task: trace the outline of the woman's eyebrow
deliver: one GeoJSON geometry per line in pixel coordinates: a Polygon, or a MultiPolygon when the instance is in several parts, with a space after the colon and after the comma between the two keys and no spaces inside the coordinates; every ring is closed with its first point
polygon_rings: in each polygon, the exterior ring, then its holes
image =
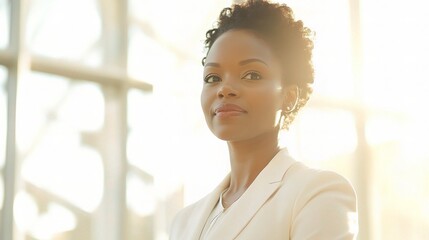
{"type": "Polygon", "coordinates": [[[250,58],[252,59],[247,59],[239,62],[239,64],[240,66],[248,64],[254,62],[259,62],[267,66],[268,66],[268,64],[262,60],[257,58],[250,58]]]}
{"type": "MultiPolygon", "coordinates": [[[[257,58],[250,58],[252,59],[248,59],[240,61],[239,64],[241,66],[252,63],[253,62],[259,62],[267,66],[268,66],[268,64],[262,60],[257,58]]],[[[218,63],[214,62],[209,62],[205,64],[204,67],[210,67],[208,66],[214,67],[218,67],[218,68],[222,66],[218,63]]]]}
{"type": "Polygon", "coordinates": [[[220,64],[218,63],[212,62],[208,62],[210,63],[207,63],[203,66],[206,67],[210,66],[215,67],[220,67],[220,64]]]}

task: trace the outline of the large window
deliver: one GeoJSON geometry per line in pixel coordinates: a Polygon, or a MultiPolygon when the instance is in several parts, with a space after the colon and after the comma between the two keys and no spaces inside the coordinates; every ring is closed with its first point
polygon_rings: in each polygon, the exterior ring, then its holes
{"type": "Polygon", "coordinates": [[[287,1],[297,8],[297,16],[309,21],[309,26],[316,31],[315,61],[316,80],[313,98],[307,108],[301,113],[288,137],[289,144],[299,159],[316,166],[336,170],[351,179],[357,191],[359,199],[360,228],[360,239],[424,239],[429,237],[429,217],[427,205],[429,198],[428,184],[429,158],[426,136],[429,132],[428,124],[429,116],[423,109],[427,109],[429,84],[425,79],[429,78],[427,55],[429,49],[426,43],[429,39],[429,19],[424,10],[425,3],[417,0],[409,1],[366,0],[358,1],[340,1],[333,0],[320,2],[308,1],[287,1]]]}
{"type": "Polygon", "coordinates": [[[32,72],[20,81],[18,91],[19,99],[19,105],[17,111],[17,148],[20,154],[21,167],[19,169],[23,184],[17,192],[14,209],[14,216],[17,228],[28,235],[38,239],[80,235],[87,239],[93,234],[91,230],[95,222],[90,219],[99,207],[103,198],[103,145],[106,144],[102,137],[106,130],[104,123],[105,102],[102,91],[99,85],[91,82],[75,81],[59,76],[32,72]]]}
{"type": "Polygon", "coordinates": [[[28,15],[26,21],[26,43],[31,53],[52,58],[57,58],[67,60],[73,60],[92,65],[97,66],[102,64],[103,41],[102,36],[103,24],[102,26],[101,14],[102,6],[95,0],[78,0],[74,1],[60,0],[34,0],[28,5],[29,9],[28,15]]]}
{"type": "Polygon", "coordinates": [[[362,101],[373,110],[368,118],[365,131],[368,143],[371,147],[372,163],[369,170],[371,195],[368,200],[371,204],[369,225],[375,239],[424,239],[429,238],[429,210],[428,206],[429,198],[429,150],[427,142],[429,115],[426,110],[429,102],[429,82],[429,63],[428,59],[429,47],[429,17],[426,11],[427,3],[419,0],[403,1],[394,1],[380,0],[374,1],[362,0],[363,67],[362,85],[365,90],[362,101]]]}

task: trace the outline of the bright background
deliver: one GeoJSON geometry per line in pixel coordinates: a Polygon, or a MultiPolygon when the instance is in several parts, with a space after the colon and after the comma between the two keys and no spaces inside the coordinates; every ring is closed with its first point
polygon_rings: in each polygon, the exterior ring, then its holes
{"type": "MultiPolygon", "coordinates": [[[[206,127],[199,103],[199,94],[202,84],[201,59],[204,55],[203,42],[206,30],[212,27],[220,10],[232,2],[224,0],[184,0],[178,1],[130,0],[0,0],[0,239],[28,240],[38,239],[71,240],[168,239],[169,222],[179,209],[199,199],[215,187],[228,171],[229,165],[226,144],[212,136],[206,127]]],[[[313,97],[281,140],[297,159],[311,166],[337,171],[351,180],[359,196],[360,240],[397,239],[429,239],[429,116],[428,112],[429,96],[429,26],[428,3],[423,0],[326,0],[322,1],[292,0],[287,2],[295,11],[295,16],[316,32],[314,58],[316,77],[313,97]]]]}

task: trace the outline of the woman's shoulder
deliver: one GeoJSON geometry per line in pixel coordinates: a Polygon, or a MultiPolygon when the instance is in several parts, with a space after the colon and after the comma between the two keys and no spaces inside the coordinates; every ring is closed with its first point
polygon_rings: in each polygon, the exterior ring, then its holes
{"type": "Polygon", "coordinates": [[[349,179],[334,171],[310,167],[300,162],[296,162],[292,167],[287,177],[285,177],[284,183],[285,187],[293,188],[295,198],[294,211],[296,215],[304,208],[308,207],[310,205],[314,205],[322,208],[330,206],[343,207],[344,210],[350,212],[356,212],[357,208],[357,198],[356,193],[349,179]]]}
{"type": "MultiPolygon", "coordinates": [[[[350,181],[339,173],[332,171],[312,168],[298,162],[290,170],[290,172],[284,180],[284,184],[283,188],[289,188],[289,194],[294,196],[291,219],[293,219],[292,230],[292,235],[297,236],[307,236],[308,232],[307,226],[313,226],[314,232],[319,236],[347,236],[347,239],[352,239],[357,231],[357,199],[355,191],[350,181]],[[290,192],[292,187],[294,193],[290,192]]],[[[321,237],[320,239],[329,239],[321,237]]]]}
{"type": "MultiPolygon", "coordinates": [[[[326,184],[330,184],[337,183],[341,185],[345,185],[352,189],[353,189],[350,181],[342,175],[336,172],[330,170],[312,167],[303,162],[296,159],[285,150],[281,152],[284,154],[279,154],[279,158],[283,160],[277,162],[289,163],[290,164],[286,169],[283,176],[283,183],[286,184],[293,182],[293,185],[301,189],[305,187],[312,188],[317,188],[322,187],[326,184]]],[[[270,171],[274,171],[272,167],[278,167],[279,165],[279,164],[271,166],[270,171]]]]}
{"type": "Polygon", "coordinates": [[[291,168],[290,173],[285,181],[295,182],[299,182],[300,189],[303,191],[314,190],[314,191],[321,190],[341,190],[347,192],[349,192],[355,196],[355,192],[351,183],[349,179],[338,173],[334,171],[322,169],[314,168],[308,166],[300,162],[296,162],[291,168]]]}

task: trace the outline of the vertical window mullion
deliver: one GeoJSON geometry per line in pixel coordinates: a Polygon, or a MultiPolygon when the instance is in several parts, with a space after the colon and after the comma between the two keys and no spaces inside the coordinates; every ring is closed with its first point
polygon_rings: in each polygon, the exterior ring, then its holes
{"type": "Polygon", "coordinates": [[[26,58],[24,57],[25,51],[23,47],[25,27],[24,12],[24,0],[15,0],[10,2],[11,13],[10,16],[10,32],[9,47],[13,57],[8,69],[7,92],[7,119],[6,156],[4,168],[4,198],[2,212],[2,219],[0,227],[0,239],[14,239],[14,224],[13,213],[14,199],[18,182],[17,174],[19,171],[20,162],[16,153],[16,117],[17,91],[18,81],[24,71],[26,71],[29,67],[27,64],[26,58]]]}
{"type": "MultiPolygon", "coordinates": [[[[126,217],[126,201],[125,196],[127,165],[126,158],[126,146],[127,124],[126,113],[127,101],[126,97],[127,90],[124,84],[119,84],[115,86],[106,86],[103,90],[105,97],[106,104],[105,119],[105,133],[109,136],[104,141],[102,152],[105,169],[104,192],[103,199],[100,207],[100,211],[94,216],[95,224],[96,240],[118,240],[125,239],[126,217]]],[[[104,1],[99,1],[102,20],[102,36],[103,66],[107,68],[112,68],[119,69],[124,73],[126,69],[127,49],[127,1],[117,0],[106,0],[104,1]]]]}

